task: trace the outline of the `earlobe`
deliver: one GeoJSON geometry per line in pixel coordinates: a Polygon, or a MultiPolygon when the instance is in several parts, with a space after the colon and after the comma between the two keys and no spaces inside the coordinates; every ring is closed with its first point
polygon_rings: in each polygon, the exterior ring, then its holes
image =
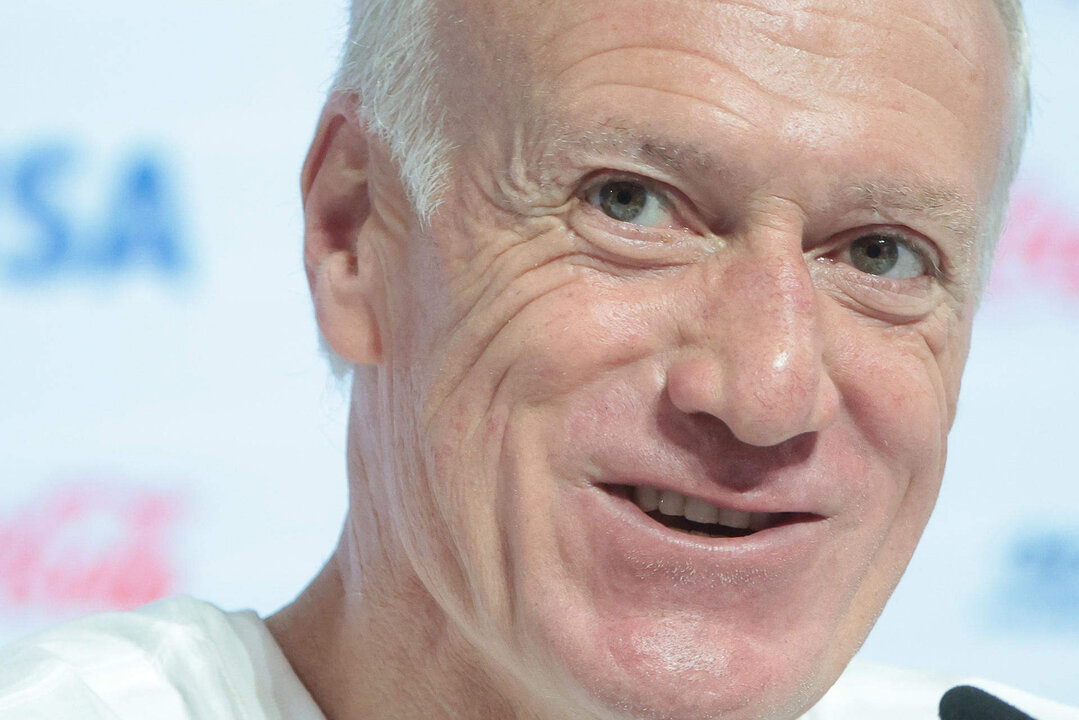
{"type": "Polygon", "coordinates": [[[320,330],[325,340],[338,356],[351,364],[376,364],[382,360],[381,331],[377,308],[381,307],[382,279],[378,255],[370,246],[371,238],[363,230],[371,215],[368,176],[370,157],[366,133],[354,116],[354,99],[336,94],[327,102],[303,169],[301,182],[305,219],[305,268],[320,330]]]}
{"type": "MultiPolygon", "coordinates": [[[[337,251],[326,256],[316,269],[312,287],[312,293],[317,321],[324,339],[339,357],[353,365],[378,364],[382,358],[380,326],[370,295],[369,283],[381,283],[378,279],[360,277],[364,274],[359,268],[355,254],[337,251]]],[[[368,262],[374,262],[373,258],[364,258],[368,262]]]]}

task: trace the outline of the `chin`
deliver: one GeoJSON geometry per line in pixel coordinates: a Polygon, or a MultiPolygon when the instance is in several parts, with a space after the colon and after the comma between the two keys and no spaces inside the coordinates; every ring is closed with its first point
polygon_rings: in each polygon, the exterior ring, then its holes
{"type": "Polygon", "coordinates": [[[799,635],[779,631],[766,637],[752,630],[739,632],[724,625],[723,618],[709,618],[695,612],[605,619],[591,609],[558,606],[548,597],[531,606],[537,626],[531,634],[536,646],[528,655],[544,658],[549,684],[573,710],[566,717],[592,717],[613,720],[705,720],[716,717],[726,720],[779,720],[799,717],[823,695],[843,667],[828,660],[840,652],[826,627],[803,628],[799,635]]]}

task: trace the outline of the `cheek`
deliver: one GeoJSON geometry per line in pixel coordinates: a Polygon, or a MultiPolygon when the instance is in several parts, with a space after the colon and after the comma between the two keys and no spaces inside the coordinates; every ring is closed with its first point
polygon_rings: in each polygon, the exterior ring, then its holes
{"type": "Polygon", "coordinates": [[[850,488],[857,511],[847,517],[851,530],[863,536],[878,579],[869,585],[880,588],[893,586],[918,541],[936,501],[946,457],[948,431],[953,417],[966,344],[960,321],[940,314],[917,324],[887,328],[871,322],[852,322],[846,317],[835,334],[829,357],[829,373],[839,389],[851,434],[846,444],[860,449],[870,470],[850,488]]]}
{"type": "MultiPolygon", "coordinates": [[[[475,360],[464,372],[452,391],[454,414],[463,418],[492,417],[500,410],[504,415],[525,408],[542,411],[561,404],[563,399],[602,379],[624,373],[626,368],[653,364],[671,339],[665,304],[645,288],[599,276],[588,268],[575,267],[561,273],[571,279],[532,299],[512,314],[475,354],[475,360]]],[[[452,357],[452,351],[446,351],[442,357],[452,357]]],[[[446,375],[453,369],[442,367],[446,375]]]]}
{"type": "MultiPolygon", "coordinates": [[[[590,392],[589,387],[658,385],[652,364],[663,339],[663,306],[634,291],[598,279],[583,269],[572,282],[535,297],[509,318],[472,356],[472,363],[453,363],[466,348],[435,349],[440,359],[431,388],[447,390],[422,408],[418,430],[417,467],[404,476],[411,478],[410,497],[401,497],[403,512],[423,516],[427,534],[411,533],[411,542],[426,549],[415,552],[417,558],[430,558],[435,566],[428,585],[438,585],[441,604],[459,607],[475,626],[513,625],[507,609],[515,607],[507,596],[514,586],[514,560],[527,553],[519,548],[552,547],[550,516],[555,484],[548,481],[551,473],[563,477],[581,476],[584,450],[567,452],[566,438],[575,436],[566,424],[576,422],[595,439],[595,428],[614,427],[626,418],[648,418],[654,410],[622,403],[642,403],[641,393],[590,392]]],[[[457,343],[475,326],[466,319],[449,340],[457,343]]],[[[408,382],[409,370],[400,370],[400,382],[408,382]]],[[[399,412],[416,414],[416,408],[398,408],[399,412]]]]}
{"type": "Polygon", "coordinates": [[[887,462],[910,469],[915,476],[927,469],[942,469],[946,439],[958,392],[958,379],[963,359],[957,356],[953,331],[942,323],[933,322],[928,326],[888,328],[854,326],[842,335],[830,370],[843,398],[845,409],[864,438],[864,442],[887,462]]]}
{"type": "MultiPolygon", "coordinates": [[[[652,368],[664,335],[655,328],[662,309],[642,296],[630,299],[601,282],[592,282],[589,272],[581,271],[577,280],[537,297],[511,316],[473,355],[471,364],[451,365],[457,349],[437,352],[444,359],[437,371],[434,387],[449,386],[436,405],[429,402],[424,409],[424,445],[430,448],[429,476],[439,478],[439,487],[447,484],[446,478],[464,476],[440,491],[451,507],[466,507],[483,497],[493,518],[497,498],[514,469],[505,467],[508,452],[515,462],[546,462],[550,458],[535,456],[545,447],[564,448],[566,408],[586,406],[589,417],[579,419],[591,429],[623,417],[648,417],[649,409],[621,407],[620,403],[640,402],[638,392],[613,398],[604,392],[605,402],[582,403],[581,397],[592,397],[588,386],[623,384],[631,377],[638,384],[658,386],[659,373],[652,368]],[[507,429],[530,427],[525,447],[507,448],[507,429]]],[[[461,333],[470,332],[466,323],[461,333]]]]}
{"type": "Polygon", "coordinates": [[[870,585],[890,587],[897,581],[924,528],[936,501],[946,457],[947,436],[954,413],[966,344],[962,330],[952,321],[930,318],[920,325],[885,329],[870,326],[854,328],[846,337],[833,371],[859,444],[867,449],[878,469],[857,486],[864,524],[861,529],[878,548],[874,571],[881,577],[870,585]]]}
{"type": "Polygon", "coordinates": [[[649,367],[651,376],[660,377],[660,355],[675,342],[674,324],[663,294],[649,284],[599,276],[585,270],[581,281],[568,287],[547,302],[530,309],[529,317],[522,317],[519,346],[522,356],[515,379],[520,389],[519,395],[534,404],[543,404],[574,392],[587,385],[625,373],[627,368],[649,367]]]}

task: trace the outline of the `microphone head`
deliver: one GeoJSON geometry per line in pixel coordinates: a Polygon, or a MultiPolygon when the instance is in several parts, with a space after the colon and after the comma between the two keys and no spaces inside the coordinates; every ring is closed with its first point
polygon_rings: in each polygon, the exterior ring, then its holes
{"type": "Polygon", "coordinates": [[[942,696],[939,706],[939,716],[941,720],[1034,720],[1033,718],[993,695],[973,686],[964,685],[955,687],[949,690],[942,696]]]}

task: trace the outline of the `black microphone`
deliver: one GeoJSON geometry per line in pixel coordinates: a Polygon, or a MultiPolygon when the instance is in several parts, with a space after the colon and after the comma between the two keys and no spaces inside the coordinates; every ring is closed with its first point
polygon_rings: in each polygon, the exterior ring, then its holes
{"type": "Polygon", "coordinates": [[[942,696],[939,706],[939,716],[941,720],[1034,720],[1033,718],[997,697],[983,690],[968,685],[953,687],[942,696]]]}

